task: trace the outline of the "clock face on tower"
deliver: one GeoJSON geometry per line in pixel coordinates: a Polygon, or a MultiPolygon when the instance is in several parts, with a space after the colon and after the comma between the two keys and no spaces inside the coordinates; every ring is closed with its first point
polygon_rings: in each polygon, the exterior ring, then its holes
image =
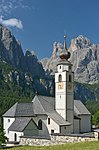
{"type": "Polygon", "coordinates": [[[63,82],[59,82],[58,85],[58,89],[63,89],[64,87],[64,83],[63,82]]]}
{"type": "Polygon", "coordinates": [[[68,84],[68,89],[71,90],[72,89],[72,85],[70,84],[68,84]]]}

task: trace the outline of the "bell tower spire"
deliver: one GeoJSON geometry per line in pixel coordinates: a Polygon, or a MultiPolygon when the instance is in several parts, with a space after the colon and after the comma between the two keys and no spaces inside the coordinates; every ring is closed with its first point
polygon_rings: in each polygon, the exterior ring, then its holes
{"type": "Polygon", "coordinates": [[[72,126],[68,127],[68,131],[69,131],[73,132],[73,128],[74,114],[74,101],[73,94],[74,90],[73,87],[74,77],[74,73],[72,71],[72,65],[70,61],[68,60],[70,57],[70,53],[67,48],[66,43],[66,36],[64,36],[64,44],[63,49],[60,53],[60,58],[57,64],[57,72],[55,74],[55,107],[57,112],[67,121],[71,123],[71,125],[72,126]]]}
{"type": "Polygon", "coordinates": [[[66,36],[64,36],[64,46],[62,52],[60,54],[60,59],[65,61],[69,61],[68,60],[70,57],[70,53],[67,48],[66,43],[66,36]]]}
{"type": "Polygon", "coordinates": [[[66,35],[64,35],[64,49],[67,50],[66,41],[66,35]]]}

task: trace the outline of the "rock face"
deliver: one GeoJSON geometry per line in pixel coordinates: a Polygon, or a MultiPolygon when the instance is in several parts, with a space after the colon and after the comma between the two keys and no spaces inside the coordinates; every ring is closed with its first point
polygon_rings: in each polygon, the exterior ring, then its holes
{"type": "MultiPolygon", "coordinates": [[[[82,83],[89,83],[91,84],[97,82],[99,79],[99,45],[92,44],[90,40],[87,38],[81,35],[76,38],[72,40],[70,45],[69,50],[71,53],[70,61],[71,61],[73,65],[73,69],[75,76],[75,80],[82,83]]],[[[60,51],[61,51],[63,47],[61,43],[56,43],[56,41],[53,45],[53,52],[51,58],[44,60],[46,59],[41,60],[43,66],[45,70],[46,71],[50,73],[55,73],[56,71],[56,66],[58,59],[58,55],[60,51]]]]}
{"type": "Polygon", "coordinates": [[[84,35],[80,35],[76,38],[71,40],[70,50],[71,49],[73,51],[80,49],[88,48],[93,45],[90,40],[86,37],[82,36],[84,35]]]}
{"type": "Polygon", "coordinates": [[[0,26],[0,59],[5,61],[11,65],[20,69],[21,68],[25,68],[24,56],[21,46],[18,41],[17,42],[15,38],[12,34],[11,36],[11,32],[5,27],[1,25],[0,26]]]}
{"type": "Polygon", "coordinates": [[[35,54],[33,53],[35,52],[30,52],[28,49],[25,54],[25,60],[27,68],[27,71],[31,73],[33,77],[37,77],[36,78],[40,76],[40,77],[44,77],[45,75],[44,69],[43,68],[41,62],[39,62],[35,54]]]}
{"type": "Polygon", "coordinates": [[[81,82],[88,83],[94,83],[98,81],[99,79],[99,45],[92,44],[90,41],[90,40],[83,36],[78,36],[77,38],[71,41],[71,44],[69,50],[70,48],[71,54],[71,59],[70,59],[73,64],[73,66],[75,74],[75,78],[77,81],[83,83],[81,82]],[[75,45],[74,48],[75,47],[73,50],[73,44],[75,45]]]}
{"type": "Polygon", "coordinates": [[[45,73],[44,69],[43,69],[42,65],[38,60],[36,56],[37,55],[35,55],[29,51],[26,51],[25,57],[21,47],[21,45],[15,38],[7,28],[1,25],[0,26],[0,59],[1,61],[5,61],[6,62],[12,66],[17,68],[18,69],[22,70],[23,72],[27,72],[31,73],[32,77],[38,77],[36,76],[43,77],[44,77],[45,73]]]}

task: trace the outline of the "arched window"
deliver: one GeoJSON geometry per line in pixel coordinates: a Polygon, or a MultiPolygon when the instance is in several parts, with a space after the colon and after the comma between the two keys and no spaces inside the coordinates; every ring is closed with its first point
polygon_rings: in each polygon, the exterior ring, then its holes
{"type": "Polygon", "coordinates": [[[69,75],[69,82],[73,81],[72,80],[71,75],[69,75]]]}
{"type": "Polygon", "coordinates": [[[38,122],[38,129],[41,130],[42,130],[42,122],[41,118],[38,122]]]}
{"type": "Polygon", "coordinates": [[[61,73],[58,77],[58,81],[61,82],[62,81],[62,77],[61,73]]]}

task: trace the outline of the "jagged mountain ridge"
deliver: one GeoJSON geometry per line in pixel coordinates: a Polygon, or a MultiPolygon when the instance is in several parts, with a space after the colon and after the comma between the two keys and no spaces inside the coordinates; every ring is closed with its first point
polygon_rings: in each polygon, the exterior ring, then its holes
{"type": "MultiPolygon", "coordinates": [[[[81,35],[76,38],[71,40],[71,44],[70,45],[69,50],[71,53],[71,55],[70,60],[73,65],[73,69],[75,76],[75,80],[82,83],[88,83],[92,84],[98,82],[99,78],[99,44],[96,45],[91,42],[88,38],[81,35]]],[[[63,49],[63,45],[61,43],[57,42],[56,41],[53,45],[53,50],[52,55],[51,57],[46,59],[46,58],[41,60],[41,62],[44,68],[47,73],[52,74],[56,72],[56,66],[58,59],[59,55],[58,57],[59,52],[63,49]]]]}
{"type": "Polygon", "coordinates": [[[38,75],[40,77],[44,77],[45,73],[43,68],[41,64],[38,60],[37,57],[28,50],[26,52],[24,57],[24,55],[21,45],[15,38],[7,28],[1,25],[0,26],[0,60],[4,61],[6,62],[12,66],[17,68],[21,70],[26,72],[30,72],[33,77],[36,77],[38,75]],[[32,71],[31,68],[32,68],[34,67],[34,68],[32,71]],[[37,68],[39,69],[34,69],[37,68]]]}
{"type": "MultiPolygon", "coordinates": [[[[45,60],[44,58],[45,64],[45,66],[49,66],[49,68],[53,67],[49,72],[48,67],[45,72],[43,68],[43,67],[40,61],[38,60],[36,55],[28,50],[26,52],[24,56],[21,46],[21,45],[15,38],[8,29],[0,25],[0,68],[0,79],[3,79],[3,84],[6,83],[15,83],[13,84],[20,86],[23,91],[25,87],[29,89],[27,90],[31,89],[34,93],[36,93],[44,95],[54,95],[54,83],[53,79],[50,75],[56,67],[55,66],[55,65],[58,60],[59,52],[63,49],[63,45],[59,43],[55,42],[53,46],[54,46],[54,49],[51,59],[46,58],[45,60]],[[8,65],[12,66],[11,67],[9,71],[9,69],[6,69],[7,71],[4,70],[4,64],[5,66],[8,65]]],[[[80,99],[84,102],[88,100],[86,99],[91,99],[95,100],[96,98],[95,93],[89,89],[85,87],[85,89],[83,95],[82,93],[78,94],[79,90],[78,88],[81,87],[80,88],[82,91],[84,88],[84,86],[76,86],[77,88],[75,88],[75,94],[76,98],[80,99]],[[88,96],[90,95],[91,97],[88,96]],[[86,92],[87,90],[87,94],[86,92]]],[[[5,67],[5,68],[9,68],[7,67],[5,67]]]]}

